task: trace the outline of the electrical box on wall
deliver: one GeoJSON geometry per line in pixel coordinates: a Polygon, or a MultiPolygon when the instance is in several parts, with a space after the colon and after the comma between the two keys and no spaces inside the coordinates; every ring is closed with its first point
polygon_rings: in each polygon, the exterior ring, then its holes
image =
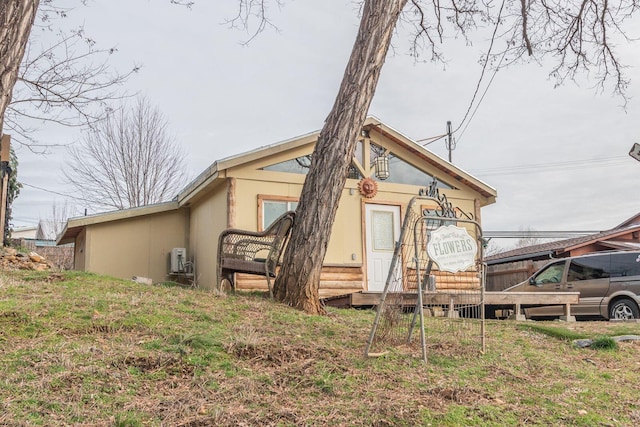
{"type": "Polygon", "coordinates": [[[182,273],[186,272],[186,262],[187,264],[186,248],[172,248],[170,256],[170,273],[182,273]]]}

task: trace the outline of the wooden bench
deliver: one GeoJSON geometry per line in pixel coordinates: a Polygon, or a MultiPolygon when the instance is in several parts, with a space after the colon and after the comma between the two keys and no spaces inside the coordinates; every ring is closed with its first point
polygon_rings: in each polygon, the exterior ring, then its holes
{"type": "Polygon", "coordinates": [[[276,268],[289,237],[296,213],[290,211],[277,218],[264,232],[256,232],[234,229],[226,229],[219,235],[218,254],[218,266],[217,270],[218,284],[222,289],[222,280],[228,280],[232,289],[235,289],[235,273],[244,273],[265,276],[270,294],[273,298],[273,292],[271,281],[276,275],[276,268]]]}
{"type": "Polygon", "coordinates": [[[514,309],[513,319],[518,320],[526,320],[525,316],[522,312],[522,307],[527,306],[531,307],[535,306],[558,305],[562,305],[564,309],[564,315],[560,316],[560,320],[571,321],[575,321],[575,317],[571,313],[571,304],[578,304],[579,300],[580,292],[485,292],[485,305],[512,305],[514,309]]]}
{"type": "MultiPolygon", "coordinates": [[[[527,307],[553,305],[562,305],[564,309],[564,315],[559,319],[569,321],[575,321],[575,317],[571,313],[571,304],[578,304],[580,292],[484,292],[484,301],[486,306],[505,307],[513,307],[515,320],[525,320],[525,316],[521,312],[522,307],[527,307]]],[[[449,305],[450,310],[454,304],[458,304],[462,301],[466,304],[478,304],[482,301],[481,293],[446,291],[442,292],[423,292],[423,304],[449,305]]],[[[365,292],[350,294],[350,306],[360,306],[379,305],[382,292],[365,292]]],[[[416,305],[417,300],[417,293],[413,292],[398,292],[407,307],[416,305]]]]}

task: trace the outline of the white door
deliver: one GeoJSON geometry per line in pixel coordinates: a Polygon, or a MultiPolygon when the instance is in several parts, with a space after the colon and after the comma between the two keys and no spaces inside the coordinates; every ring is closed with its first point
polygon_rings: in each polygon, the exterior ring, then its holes
{"type": "Polygon", "coordinates": [[[400,207],[387,205],[365,204],[366,225],[366,235],[365,233],[366,247],[367,279],[369,291],[383,291],[388,274],[394,250],[396,240],[400,237],[400,207]]]}

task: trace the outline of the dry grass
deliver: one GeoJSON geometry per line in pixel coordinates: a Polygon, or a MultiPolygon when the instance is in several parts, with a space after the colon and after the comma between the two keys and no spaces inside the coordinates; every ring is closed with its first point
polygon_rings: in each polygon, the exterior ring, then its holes
{"type": "MultiPolygon", "coordinates": [[[[254,295],[218,297],[206,292],[174,287],[148,286],[80,273],[52,274],[32,273],[1,273],[0,290],[0,425],[182,426],[327,425],[349,426],[444,425],[595,425],[630,426],[640,424],[640,342],[622,342],[616,351],[577,349],[568,341],[508,321],[488,323],[487,352],[483,355],[462,354],[452,343],[429,342],[429,364],[422,364],[417,347],[393,348],[386,356],[369,359],[362,356],[373,318],[372,311],[330,310],[326,317],[309,316],[254,295]]],[[[585,322],[572,325],[549,321],[544,328],[569,329],[588,337],[640,333],[638,323],[585,322]]]]}

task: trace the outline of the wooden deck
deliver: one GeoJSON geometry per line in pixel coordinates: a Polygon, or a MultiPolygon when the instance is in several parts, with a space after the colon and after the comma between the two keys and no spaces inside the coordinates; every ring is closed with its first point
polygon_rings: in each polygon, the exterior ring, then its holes
{"type": "MultiPolygon", "coordinates": [[[[522,307],[557,305],[564,305],[564,311],[563,320],[575,320],[570,311],[570,305],[579,303],[579,292],[484,292],[485,306],[490,306],[498,308],[514,308],[515,320],[525,320],[521,312],[522,307]]],[[[368,292],[364,291],[323,299],[327,305],[341,308],[375,306],[379,304],[381,297],[381,292],[368,292]]],[[[481,293],[459,292],[424,292],[423,297],[423,304],[445,305],[464,304],[479,304],[481,300],[481,293]]],[[[395,298],[400,296],[402,304],[409,306],[415,305],[417,301],[417,293],[391,294],[395,298]]]]}

